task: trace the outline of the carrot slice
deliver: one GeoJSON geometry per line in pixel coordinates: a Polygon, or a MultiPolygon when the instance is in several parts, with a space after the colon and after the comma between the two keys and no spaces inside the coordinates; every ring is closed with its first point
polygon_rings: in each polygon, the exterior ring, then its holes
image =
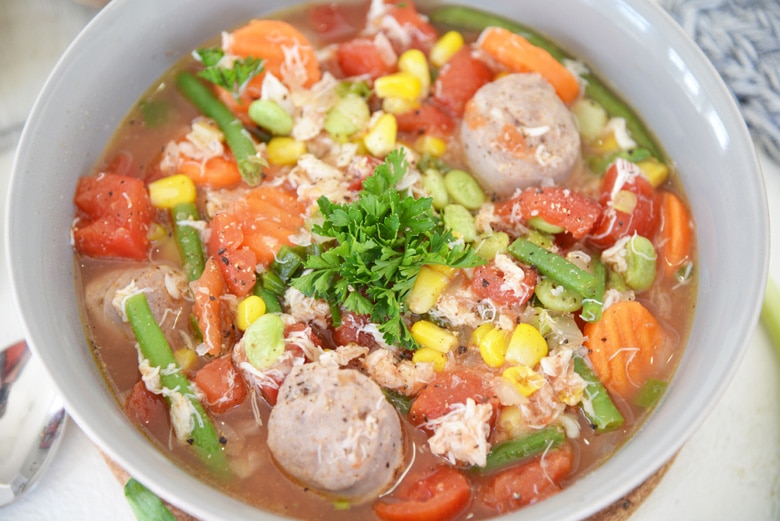
{"type": "Polygon", "coordinates": [[[666,276],[671,276],[691,258],[693,246],[692,237],[692,220],[689,212],[682,200],[672,192],[664,191],[661,195],[661,222],[658,234],[659,253],[658,257],[659,267],[666,276]]]}
{"type": "Polygon", "coordinates": [[[605,310],[600,320],[585,324],[584,331],[590,360],[599,379],[609,390],[629,400],[633,397],[647,379],[655,373],[654,355],[667,339],[659,322],[645,306],[636,301],[623,301],[612,305],[605,310]]]}
{"type": "Polygon", "coordinates": [[[579,93],[579,84],[576,77],[547,51],[530,43],[523,37],[504,28],[492,26],[483,30],[477,42],[478,47],[494,58],[500,63],[515,72],[535,72],[540,74],[552,85],[563,102],[568,104],[574,101],[579,93]]]}

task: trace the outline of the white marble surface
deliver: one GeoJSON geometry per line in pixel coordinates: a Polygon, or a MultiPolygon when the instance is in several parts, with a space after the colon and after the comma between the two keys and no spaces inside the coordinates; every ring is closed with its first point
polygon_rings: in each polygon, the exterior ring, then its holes
{"type": "MultiPolygon", "coordinates": [[[[780,365],[762,329],[756,328],[749,340],[749,348],[733,380],[708,418],[682,449],[662,482],[631,519],[635,521],[683,520],[696,521],[747,519],[759,521],[780,519],[780,365]]],[[[15,141],[36,94],[59,55],[96,11],[68,0],[1,0],[0,5],[0,118],[0,213],[3,217],[15,141]]],[[[98,450],[75,423],[70,422],[59,453],[36,488],[12,505],[0,510],[0,520],[29,521],[80,521],[101,520],[132,521],[134,517],[123,496],[122,489],[108,469],[98,450]]],[[[772,240],[771,274],[780,281],[780,166],[761,156],[766,179],[773,227],[772,240]]],[[[0,259],[0,346],[20,338],[21,327],[12,302],[8,270],[4,256],[0,259]]]]}

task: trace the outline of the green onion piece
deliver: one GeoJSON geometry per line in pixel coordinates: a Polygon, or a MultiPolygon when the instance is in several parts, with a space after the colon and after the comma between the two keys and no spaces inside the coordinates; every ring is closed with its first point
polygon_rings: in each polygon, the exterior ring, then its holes
{"type": "Polygon", "coordinates": [[[519,237],[509,247],[509,252],[520,261],[533,266],[542,274],[546,276],[556,283],[587,298],[593,297],[597,288],[597,281],[596,277],[560,256],[536,245],[530,241],[519,237]]]}
{"type": "Polygon", "coordinates": [[[530,456],[540,454],[549,449],[559,447],[565,440],[565,435],[562,430],[557,427],[551,426],[539,430],[523,437],[502,442],[493,446],[487,456],[487,461],[485,467],[478,470],[491,471],[515,463],[530,456]]]}
{"type": "Polygon", "coordinates": [[[166,506],[160,498],[135,479],[131,477],[126,483],[124,487],[124,494],[135,516],[138,521],[176,521],[176,518],[166,506]]]}
{"type": "MultiPolygon", "coordinates": [[[[228,468],[226,456],[219,441],[219,436],[210,418],[204,409],[192,385],[179,366],[163,332],[157,323],[149,307],[145,293],[136,293],[125,300],[124,309],[139,346],[142,356],[147,359],[151,367],[160,369],[160,377],[161,385],[170,391],[179,393],[191,402],[194,427],[188,440],[199,458],[219,475],[226,475],[228,468]]],[[[166,395],[166,401],[170,402],[170,398],[166,395]]]]}
{"type": "Polygon", "coordinates": [[[587,407],[581,404],[581,409],[595,430],[600,433],[611,431],[623,425],[624,419],[610,397],[606,389],[599,380],[594,371],[590,368],[582,357],[576,356],[574,359],[574,370],[586,381],[585,395],[590,402],[592,407],[587,407]]]}
{"type": "Polygon", "coordinates": [[[177,86],[184,96],[201,112],[206,116],[214,120],[225,136],[225,139],[235,158],[240,172],[244,181],[251,186],[257,185],[262,179],[262,169],[265,164],[264,159],[258,155],[254,142],[240,120],[213,94],[209,88],[189,72],[184,71],[179,74],[176,80],[177,86]]]}

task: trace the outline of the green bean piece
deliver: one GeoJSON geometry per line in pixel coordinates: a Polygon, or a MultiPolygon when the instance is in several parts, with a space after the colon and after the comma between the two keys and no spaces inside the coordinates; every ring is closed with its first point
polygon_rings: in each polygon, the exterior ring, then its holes
{"type": "Polygon", "coordinates": [[[486,466],[478,470],[487,471],[492,471],[511,464],[516,463],[525,458],[543,453],[547,450],[561,446],[565,440],[565,433],[559,427],[546,427],[520,438],[508,440],[497,444],[491,448],[487,456],[486,466]]]}
{"type": "Polygon", "coordinates": [[[541,247],[526,239],[518,238],[509,246],[509,252],[520,261],[533,266],[541,273],[556,283],[587,298],[592,297],[596,290],[597,280],[594,276],[566,259],[541,247]]]}
{"type": "Polygon", "coordinates": [[[543,217],[535,216],[527,220],[528,225],[532,228],[543,233],[555,235],[564,231],[565,229],[560,226],[551,224],[542,218],[543,217]]]}
{"type": "Polygon", "coordinates": [[[475,221],[473,216],[468,209],[461,205],[457,204],[449,204],[444,207],[442,219],[444,223],[452,232],[455,237],[461,239],[467,243],[471,243],[477,239],[477,231],[475,221]]]}
{"type": "Polygon", "coordinates": [[[266,306],[266,313],[282,313],[282,308],[277,295],[262,286],[262,281],[258,281],[253,288],[253,294],[261,298],[264,302],[266,306]]]}
{"type": "Polygon", "coordinates": [[[660,399],[669,385],[664,381],[651,378],[642,386],[633,401],[635,405],[645,408],[653,407],[660,399]]]}
{"type": "Polygon", "coordinates": [[[250,104],[248,111],[248,116],[253,122],[269,131],[272,135],[279,136],[289,136],[293,130],[294,120],[286,110],[273,100],[263,99],[257,99],[250,104]]]}
{"type": "Polygon", "coordinates": [[[650,287],[655,279],[657,254],[651,241],[643,236],[635,235],[628,240],[625,246],[626,250],[626,260],[627,268],[623,276],[627,285],[632,289],[638,292],[644,291],[650,287]]]}
{"type": "Polygon", "coordinates": [[[582,305],[582,310],[580,317],[587,322],[596,322],[602,317],[604,297],[606,287],[607,273],[607,269],[605,264],[601,260],[594,257],[592,261],[593,273],[597,281],[595,290],[593,295],[584,299],[582,305]]]}
{"type": "MultiPolygon", "coordinates": [[[[191,383],[183,373],[164,334],[151,312],[145,293],[140,292],[125,299],[124,309],[139,346],[141,354],[153,368],[159,368],[161,385],[166,389],[180,394],[189,400],[192,409],[193,429],[187,441],[201,460],[219,475],[225,475],[228,471],[228,463],[218,434],[211,419],[204,409],[191,383]]],[[[170,404],[172,399],[166,394],[165,399],[170,404]]]]}
{"type": "Polygon", "coordinates": [[[283,245],[275,257],[274,261],[271,263],[270,268],[279,278],[285,284],[302,269],[304,260],[301,254],[293,248],[283,245]]]}
{"type": "Polygon", "coordinates": [[[623,425],[624,419],[595,373],[582,357],[574,356],[574,371],[582,377],[586,383],[584,394],[591,406],[581,404],[580,408],[596,431],[600,433],[611,431],[623,425]]]}
{"type": "Polygon", "coordinates": [[[193,203],[179,203],[172,208],[172,213],[174,233],[176,241],[182,260],[184,270],[187,276],[190,281],[197,280],[201,275],[205,266],[205,257],[202,243],[197,229],[185,223],[185,221],[192,221],[199,220],[200,217],[197,206],[193,203]]]}
{"type": "Polygon", "coordinates": [[[487,199],[485,192],[471,174],[459,169],[453,169],[444,176],[444,184],[451,200],[470,210],[475,210],[481,207],[487,199]]]}
{"type": "MultiPolygon", "coordinates": [[[[562,50],[559,46],[525,26],[509,20],[501,16],[464,6],[444,6],[435,9],[429,14],[429,18],[432,23],[447,26],[456,30],[479,32],[490,26],[498,26],[521,35],[532,44],[546,50],[560,63],[572,57],[562,50]]],[[[613,93],[597,76],[591,73],[586,73],[581,76],[585,84],[585,94],[592,99],[603,106],[607,113],[614,117],[621,117],[625,119],[627,128],[635,142],[647,149],[659,160],[663,160],[663,156],[645,126],[637,117],[633,110],[613,93]]]]}
{"type": "Polygon", "coordinates": [[[201,112],[206,116],[214,120],[225,136],[225,139],[235,158],[240,172],[244,181],[251,186],[257,185],[262,179],[262,169],[265,164],[263,158],[259,155],[252,139],[240,120],[199,80],[191,73],[184,71],[177,76],[176,82],[177,86],[184,96],[201,112]]]}
{"type": "Polygon", "coordinates": [[[534,294],[541,304],[546,308],[553,311],[564,312],[573,312],[579,310],[582,306],[583,296],[576,292],[557,284],[548,277],[542,277],[537,283],[534,290],[534,294]]]}
{"type": "Polygon", "coordinates": [[[124,486],[124,495],[134,514],[137,520],[142,521],[150,520],[159,521],[176,521],[176,518],[160,498],[135,479],[130,477],[124,486]]]}
{"type": "Polygon", "coordinates": [[[263,288],[269,291],[278,297],[282,297],[287,289],[286,283],[280,278],[278,274],[271,270],[262,273],[260,276],[263,288]]]}
{"type": "Polygon", "coordinates": [[[432,200],[433,207],[438,210],[442,210],[449,202],[449,196],[444,182],[444,178],[438,170],[430,168],[425,170],[422,177],[423,188],[426,193],[432,200]]]}

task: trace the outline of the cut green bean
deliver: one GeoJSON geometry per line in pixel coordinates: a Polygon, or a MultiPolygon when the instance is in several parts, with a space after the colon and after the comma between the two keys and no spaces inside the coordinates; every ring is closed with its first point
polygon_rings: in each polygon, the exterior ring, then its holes
{"type": "Polygon", "coordinates": [[[607,391],[594,372],[581,356],[574,356],[574,371],[582,377],[586,383],[583,401],[580,406],[582,411],[595,430],[600,433],[611,431],[623,425],[624,419],[612,400],[607,391]]]}
{"type": "Polygon", "coordinates": [[[228,471],[227,460],[218,434],[210,418],[204,409],[191,383],[183,373],[164,334],[151,312],[145,293],[138,293],[126,298],[124,305],[124,309],[139,346],[140,352],[152,368],[159,368],[161,386],[168,391],[163,395],[168,403],[172,403],[171,395],[177,393],[189,401],[192,413],[192,430],[187,440],[199,458],[208,466],[219,474],[224,476],[228,471]]]}
{"type": "Polygon", "coordinates": [[[251,186],[257,185],[262,179],[262,169],[265,164],[264,159],[259,155],[252,139],[240,120],[199,80],[191,73],[184,71],[177,76],[176,82],[177,86],[184,96],[201,112],[206,116],[214,120],[224,135],[225,139],[235,158],[243,180],[251,186]]]}
{"type": "Polygon", "coordinates": [[[607,269],[604,263],[599,259],[594,257],[592,261],[593,270],[593,274],[596,279],[596,287],[593,295],[584,299],[582,305],[582,311],[580,317],[587,322],[594,322],[600,319],[602,315],[605,290],[606,289],[607,269]]]}
{"type": "Polygon", "coordinates": [[[594,276],[566,259],[539,246],[523,238],[517,238],[509,247],[509,252],[520,261],[533,266],[543,275],[547,276],[554,282],[587,298],[591,298],[596,290],[597,281],[594,276]]]}
{"type": "Polygon", "coordinates": [[[142,521],[176,521],[176,518],[160,498],[135,479],[131,477],[125,484],[124,489],[124,495],[134,514],[137,520],[142,521]]]}
{"type": "MultiPolygon", "coordinates": [[[[532,44],[547,50],[559,63],[572,58],[556,44],[527,27],[497,15],[472,8],[463,6],[444,6],[434,9],[429,15],[431,22],[462,31],[480,32],[485,28],[491,26],[502,27],[522,36],[532,44]]],[[[585,85],[585,94],[604,107],[610,116],[625,118],[627,128],[635,142],[647,149],[659,160],[663,160],[663,156],[649,132],[630,107],[620,99],[594,74],[588,72],[581,75],[585,85]]]]}
{"type": "Polygon", "coordinates": [[[282,313],[282,308],[277,296],[262,285],[262,281],[258,281],[253,288],[253,294],[261,298],[264,302],[266,306],[266,313],[282,313]]]}
{"type": "Polygon", "coordinates": [[[270,268],[279,278],[285,284],[303,268],[303,256],[295,249],[284,244],[277,253],[273,262],[271,263],[270,268]]]}
{"type": "Polygon", "coordinates": [[[453,169],[444,175],[444,184],[451,200],[470,210],[475,210],[481,207],[487,199],[485,193],[475,179],[468,173],[459,169],[453,169]]]}
{"type": "Polygon", "coordinates": [[[668,387],[667,383],[661,380],[651,378],[641,387],[633,401],[635,405],[645,408],[653,407],[660,399],[668,387]]]}
{"type": "Polygon", "coordinates": [[[294,120],[286,110],[273,100],[263,99],[257,99],[250,104],[248,111],[248,116],[253,122],[269,131],[272,135],[279,136],[289,136],[292,132],[294,125],[294,120]]]}
{"type": "Polygon", "coordinates": [[[172,208],[172,213],[174,233],[176,241],[182,260],[184,270],[187,276],[190,281],[197,280],[201,275],[205,266],[205,257],[203,247],[198,230],[185,222],[200,220],[200,216],[197,207],[194,203],[180,203],[172,208]]]}
{"type": "Polygon", "coordinates": [[[497,444],[491,448],[487,456],[486,465],[479,470],[491,471],[520,461],[525,458],[542,453],[550,449],[559,447],[565,440],[565,433],[557,427],[551,426],[539,430],[520,438],[508,440],[497,444]]]}
{"type": "Polygon", "coordinates": [[[278,274],[270,270],[263,272],[260,276],[263,288],[264,288],[278,297],[282,297],[287,289],[286,283],[280,278],[278,274]]]}

